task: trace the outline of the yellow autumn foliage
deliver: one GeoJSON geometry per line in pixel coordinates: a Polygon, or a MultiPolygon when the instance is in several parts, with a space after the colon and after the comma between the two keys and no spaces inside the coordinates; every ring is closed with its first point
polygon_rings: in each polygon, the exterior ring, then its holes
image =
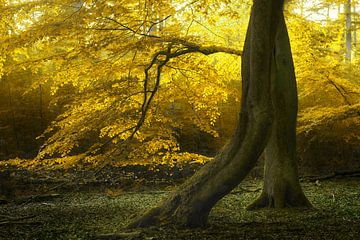
{"type": "MultiPolygon", "coordinates": [[[[114,161],[118,164],[171,164],[181,161],[206,162],[213,153],[209,150],[218,150],[232,134],[239,106],[241,87],[239,54],[230,54],[225,51],[241,51],[245,35],[250,8],[250,1],[216,0],[184,1],[170,0],[118,0],[85,1],[59,0],[50,1],[2,0],[0,4],[0,28],[1,34],[0,79],[11,78],[23,71],[31,75],[22,81],[31,81],[31,88],[25,91],[37,91],[39,85],[47,86],[51,99],[47,108],[57,114],[40,137],[43,141],[36,159],[53,159],[54,164],[63,161],[73,163],[72,156],[80,161],[114,161]],[[159,64],[165,61],[164,56],[153,58],[164,50],[176,54],[194,47],[210,48],[214,46],[222,49],[219,53],[206,55],[194,51],[172,58],[162,67],[160,77],[157,71],[159,64]],[[144,110],[144,101],[154,92],[156,92],[140,129],[136,129],[144,110]],[[200,147],[188,146],[193,140],[200,147]],[[201,152],[205,147],[210,153],[201,152]],[[157,87],[157,76],[160,80],[157,87]]],[[[339,126],[338,131],[343,133],[345,141],[359,141],[358,131],[346,140],[344,129],[355,125],[359,130],[360,71],[357,45],[353,49],[355,57],[352,63],[347,63],[344,58],[344,15],[322,22],[306,18],[305,14],[300,14],[303,7],[293,0],[286,8],[286,14],[298,82],[300,106],[299,121],[299,134],[327,131],[330,126],[339,126]]],[[[322,1],[323,6],[333,6],[328,1],[322,1]]]]}

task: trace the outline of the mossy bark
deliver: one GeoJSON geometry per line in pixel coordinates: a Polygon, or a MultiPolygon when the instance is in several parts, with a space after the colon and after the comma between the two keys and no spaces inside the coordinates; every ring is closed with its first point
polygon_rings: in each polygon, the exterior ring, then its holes
{"type": "MultiPolygon", "coordinates": [[[[277,80],[274,56],[275,37],[282,14],[282,2],[277,0],[254,0],[242,58],[242,101],[238,124],[232,139],[215,158],[215,159],[206,165],[156,208],[152,209],[131,223],[128,227],[143,227],[171,223],[188,227],[201,227],[207,223],[208,216],[213,206],[241,182],[255,165],[267,144],[272,132],[272,127],[274,119],[274,107],[277,107],[272,100],[273,94],[277,94],[272,88],[273,82],[277,80]]],[[[277,125],[283,122],[276,122],[277,125]]]]}
{"type": "Polygon", "coordinates": [[[273,65],[275,66],[273,73],[275,80],[272,85],[272,101],[274,112],[274,118],[271,136],[264,151],[265,161],[264,187],[260,197],[252,204],[247,208],[254,209],[265,207],[281,208],[286,207],[310,207],[311,205],[305,196],[299,183],[296,158],[296,124],[298,104],[296,82],[289,38],[283,13],[281,14],[275,37],[274,56],[274,61],[273,65]]]}

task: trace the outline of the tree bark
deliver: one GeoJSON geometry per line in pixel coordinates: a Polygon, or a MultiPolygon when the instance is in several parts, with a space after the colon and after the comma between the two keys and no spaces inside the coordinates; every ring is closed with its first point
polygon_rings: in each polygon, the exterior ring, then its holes
{"type": "MultiPolygon", "coordinates": [[[[238,124],[232,139],[215,158],[201,169],[161,204],[134,221],[127,227],[145,227],[151,225],[155,225],[171,223],[188,227],[203,227],[207,222],[208,216],[213,206],[241,182],[255,165],[269,140],[272,130],[272,125],[274,118],[274,107],[278,107],[278,100],[272,102],[272,94],[279,94],[272,89],[272,82],[277,81],[276,69],[278,68],[274,60],[274,54],[275,38],[278,27],[278,23],[282,15],[282,1],[276,0],[254,0],[242,58],[242,101],[238,124]]],[[[279,98],[285,100],[283,96],[288,96],[296,99],[293,91],[286,92],[289,85],[278,87],[286,90],[279,98]]],[[[282,119],[278,124],[286,123],[286,119],[282,119]]]]}
{"type": "Polygon", "coordinates": [[[255,209],[263,207],[272,207],[276,208],[291,207],[310,207],[311,205],[305,196],[299,183],[296,156],[296,126],[298,103],[296,82],[289,38],[283,13],[281,14],[276,33],[274,50],[275,56],[273,60],[275,67],[272,73],[275,76],[271,91],[272,97],[272,103],[274,111],[274,118],[271,136],[264,152],[265,160],[265,169],[263,190],[259,198],[252,204],[247,209],[255,209]]]}

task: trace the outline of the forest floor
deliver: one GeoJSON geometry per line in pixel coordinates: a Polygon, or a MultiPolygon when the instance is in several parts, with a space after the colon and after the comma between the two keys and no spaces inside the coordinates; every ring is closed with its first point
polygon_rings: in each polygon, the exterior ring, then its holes
{"type": "Polygon", "coordinates": [[[190,239],[198,240],[219,239],[309,239],[360,239],[360,177],[348,177],[312,182],[303,180],[302,185],[306,194],[316,209],[311,210],[273,210],[269,209],[253,211],[247,211],[245,207],[253,201],[260,192],[261,180],[251,179],[246,180],[230,194],[221,200],[211,212],[208,227],[199,229],[183,229],[172,226],[139,229],[125,235],[122,228],[137,215],[154,206],[175,188],[174,183],[147,184],[141,179],[129,183],[118,184],[108,183],[92,184],[80,187],[67,187],[63,184],[51,184],[40,182],[25,185],[16,193],[14,199],[6,203],[0,204],[0,239],[116,239],[142,239],[146,240],[167,239],[171,240],[190,239]],[[124,238],[111,238],[111,234],[117,233],[124,238]]]}

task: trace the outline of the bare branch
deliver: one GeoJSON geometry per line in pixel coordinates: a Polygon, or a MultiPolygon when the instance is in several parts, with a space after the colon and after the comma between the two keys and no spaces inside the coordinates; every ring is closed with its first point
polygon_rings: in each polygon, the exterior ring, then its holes
{"type": "Polygon", "coordinates": [[[144,101],[141,110],[141,116],[134,130],[129,138],[131,140],[141,127],[145,121],[146,115],[150,107],[150,105],[155,95],[158,90],[160,84],[161,74],[162,67],[166,65],[166,64],[171,58],[171,47],[169,47],[167,52],[161,51],[155,54],[151,62],[145,70],[144,89],[144,101]],[[152,67],[158,59],[159,55],[164,55],[166,56],[165,60],[160,62],[157,67],[157,73],[156,78],[155,85],[151,93],[149,98],[147,97],[149,76],[149,72],[152,67]]]}
{"type": "Polygon", "coordinates": [[[328,83],[332,85],[342,97],[346,103],[346,104],[350,106],[352,105],[350,101],[349,101],[347,97],[343,92],[344,91],[345,93],[345,91],[342,87],[338,86],[335,82],[331,80],[329,76],[327,76],[328,83]],[[340,89],[340,88],[343,90],[342,92],[340,89]]]}
{"type": "Polygon", "coordinates": [[[147,33],[149,33],[155,25],[159,24],[165,21],[173,15],[168,15],[168,16],[164,18],[159,20],[160,21],[153,22],[148,29],[147,33]]]}
{"type": "MultiPolygon", "coordinates": [[[[109,17],[104,17],[107,19],[119,25],[123,28],[125,29],[123,30],[127,30],[137,35],[153,38],[160,38],[159,36],[155,35],[142,33],[137,31],[114,19],[109,17]]],[[[118,30],[120,30],[119,28],[118,30]]]]}

